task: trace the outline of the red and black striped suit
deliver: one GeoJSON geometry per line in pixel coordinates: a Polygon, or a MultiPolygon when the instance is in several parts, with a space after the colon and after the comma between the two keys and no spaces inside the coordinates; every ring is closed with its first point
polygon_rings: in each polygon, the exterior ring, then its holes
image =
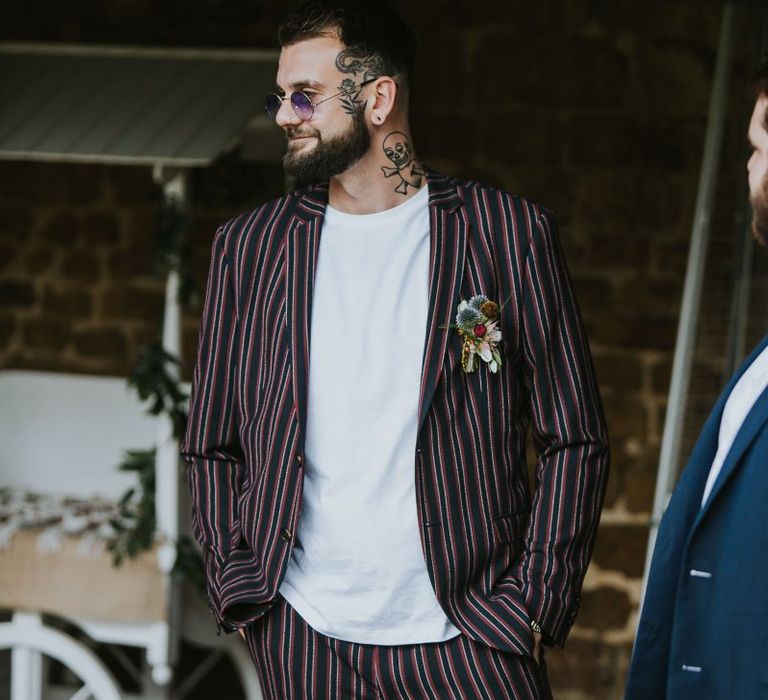
{"type": "MultiPolygon", "coordinates": [[[[453,624],[474,641],[518,654],[529,655],[534,644],[529,620],[538,620],[550,642],[562,645],[574,620],[602,504],[608,464],[607,438],[590,355],[550,212],[532,203],[492,187],[428,174],[431,243],[428,320],[425,337],[420,397],[420,422],[414,465],[420,531],[428,572],[438,600],[453,624]],[[503,366],[493,375],[483,363],[475,373],[465,374],[461,365],[462,340],[453,325],[458,303],[480,293],[504,305],[501,312],[503,366]],[[526,462],[526,435],[530,425],[538,456],[533,494],[529,489],[526,462]]],[[[203,547],[211,606],[219,625],[228,632],[263,615],[274,603],[288,561],[301,510],[312,292],[322,223],[328,195],[327,186],[314,186],[272,201],[221,226],[215,238],[183,455],[188,460],[195,535],[203,547]]],[[[366,310],[355,308],[343,322],[352,324],[366,310]]]]}

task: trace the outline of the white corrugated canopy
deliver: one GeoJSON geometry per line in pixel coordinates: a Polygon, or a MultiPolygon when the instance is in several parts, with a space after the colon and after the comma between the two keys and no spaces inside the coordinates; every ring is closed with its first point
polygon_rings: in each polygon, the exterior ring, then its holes
{"type": "Polygon", "coordinates": [[[184,167],[204,166],[248,136],[248,153],[266,161],[278,157],[284,139],[263,112],[264,93],[273,90],[278,56],[277,51],[257,51],[149,48],[0,43],[0,159],[184,167]]]}

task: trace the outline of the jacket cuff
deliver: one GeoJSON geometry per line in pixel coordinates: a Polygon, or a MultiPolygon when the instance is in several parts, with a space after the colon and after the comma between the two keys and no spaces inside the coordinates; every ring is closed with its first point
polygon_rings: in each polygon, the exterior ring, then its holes
{"type": "Polygon", "coordinates": [[[549,588],[535,589],[531,584],[527,584],[524,589],[527,608],[531,618],[542,627],[542,642],[549,646],[563,647],[576,618],[580,603],[580,596],[574,596],[566,604],[555,598],[549,588]]]}

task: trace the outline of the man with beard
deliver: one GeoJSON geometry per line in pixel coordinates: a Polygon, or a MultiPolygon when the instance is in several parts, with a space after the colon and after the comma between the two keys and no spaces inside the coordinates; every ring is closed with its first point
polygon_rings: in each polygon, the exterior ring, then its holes
{"type": "MultiPolygon", "coordinates": [[[[768,337],[761,342],[731,380],[713,410],[681,476],[659,528],[626,690],[626,700],[768,698],[768,526],[766,520],[768,497],[768,337]]],[[[753,234],[762,245],[768,244],[768,60],[757,73],[758,95],[747,134],[753,150],[748,163],[750,196],[753,210],[753,234]]]]}
{"type": "Polygon", "coordinates": [[[314,698],[550,698],[541,643],[562,645],[573,622],[602,504],[607,466],[606,436],[589,352],[556,235],[553,215],[540,206],[490,187],[441,176],[423,168],[412,143],[407,107],[415,39],[399,17],[379,3],[317,0],[294,7],[281,30],[277,92],[266,97],[266,109],[288,136],[285,171],[308,186],[222,225],[215,239],[184,451],[188,461],[195,533],[203,549],[211,608],[224,631],[238,630],[248,643],[267,698],[282,700],[314,698]],[[535,494],[529,492],[525,448],[529,422],[538,453],[535,494]]]}

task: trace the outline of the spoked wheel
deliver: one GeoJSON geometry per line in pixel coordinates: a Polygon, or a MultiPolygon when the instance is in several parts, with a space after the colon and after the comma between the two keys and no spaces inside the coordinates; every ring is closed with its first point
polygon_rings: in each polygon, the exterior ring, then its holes
{"type": "Polygon", "coordinates": [[[39,615],[27,613],[15,613],[11,622],[0,623],[0,649],[12,649],[11,670],[11,700],[47,700],[48,695],[43,686],[44,680],[42,670],[43,657],[48,657],[57,661],[75,676],[79,683],[67,700],[122,700],[119,686],[107,668],[85,645],[69,636],[44,625],[39,615]]]}

